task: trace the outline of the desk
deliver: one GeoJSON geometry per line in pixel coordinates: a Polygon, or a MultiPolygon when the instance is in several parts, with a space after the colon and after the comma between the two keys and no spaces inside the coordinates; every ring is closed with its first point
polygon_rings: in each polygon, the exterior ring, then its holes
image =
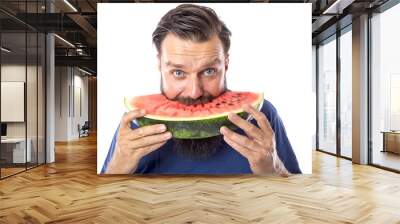
{"type": "Polygon", "coordinates": [[[25,155],[25,138],[7,138],[5,139],[1,139],[2,150],[1,155],[6,161],[6,162],[13,163],[20,163],[31,162],[31,146],[32,142],[30,138],[27,138],[27,142],[26,153],[25,155]],[[10,146],[14,146],[12,147],[10,149],[10,146]]]}
{"type": "Polygon", "coordinates": [[[400,131],[385,131],[380,133],[383,133],[383,152],[390,152],[400,154],[400,131]]]}

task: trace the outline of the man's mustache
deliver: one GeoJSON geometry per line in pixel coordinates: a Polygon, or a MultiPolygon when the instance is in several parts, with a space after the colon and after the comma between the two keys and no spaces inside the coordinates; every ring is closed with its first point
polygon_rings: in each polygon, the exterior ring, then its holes
{"type": "Polygon", "coordinates": [[[196,99],[194,99],[190,97],[177,97],[173,100],[175,100],[183,104],[187,105],[191,105],[204,104],[212,101],[215,97],[214,97],[210,95],[204,95],[196,99]]]}

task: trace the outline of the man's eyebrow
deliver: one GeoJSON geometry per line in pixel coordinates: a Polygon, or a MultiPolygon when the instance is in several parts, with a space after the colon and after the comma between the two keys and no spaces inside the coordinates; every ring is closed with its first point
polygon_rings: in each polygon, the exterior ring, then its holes
{"type": "Polygon", "coordinates": [[[214,60],[207,63],[201,66],[204,67],[208,67],[215,64],[220,63],[221,63],[221,62],[219,58],[215,58],[214,60]]]}
{"type": "MultiPolygon", "coordinates": [[[[164,64],[169,67],[183,68],[187,67],[183,64],[180,64],[174,63],[170,61],[168,61],[164,64]]],[[[217,63],[220,63],[221,62],[219,58],[215,58],[215,59],[201,66],[202,67],[207,67],[211,65],[213,65],[217,63]]]]}
{"type": "Polygon", "coordinates": [[[169,67],[184,68],[185,66],[186,65],[180,64],[178,64],[168,61],[164,64],[169,67]]]}

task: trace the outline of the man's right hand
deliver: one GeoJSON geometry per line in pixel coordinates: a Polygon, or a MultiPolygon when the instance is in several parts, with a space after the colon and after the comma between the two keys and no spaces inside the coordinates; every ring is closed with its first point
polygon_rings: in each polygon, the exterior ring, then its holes
{"type": "Polygon", "coordinates": [[[146,155],[156,150],[166,143],[172,136],[171,132],[166,132],[166,126],[163,124],[159,124],[132,129],[130,125],[134,119],[144,116],[146,112],[139,110],[133,110],[123,115],[121,120],[115,150],[112,159],[109,164],[106,173],[109,174],[129,174],[135,172],[138,166],[140,159],[146,155]]]}

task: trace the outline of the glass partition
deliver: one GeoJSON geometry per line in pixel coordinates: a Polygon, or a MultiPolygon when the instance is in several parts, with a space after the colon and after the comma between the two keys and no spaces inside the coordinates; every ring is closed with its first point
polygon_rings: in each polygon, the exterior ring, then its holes
{"type": "Polygon", "coordinates": [[[318,149],[324,151],[336,154],[336,37],[334,36],[324,43],[320,44],[318,48],[318,108],[318,144],[318,149]]]}
{"type": "Polygon", "coordinates": [[[0,1],[0,7],[14,10],[14,13],[8,14],[0,11],[0,45],[1,49],[0,60],[1,103],[0,107],[1,115],[1,131],[2,135],[0,147],[0,177],[1,179],[37,166],[37,165],[45,163],[45,91],[45,61],[46,57],[45,46],[46,42],[45,35],[35,28],[13,17],[24,16],[26,12],[31,13],[43,13],[44,9],[45,1],[0,1]]]}
{"type": "Polygon", "coordinates": [[[45,90],[46,86],[45,81],[46,81],[45,77],[45,69],[46,61],[45,63],[46,58],[45,45],[46,43],[45,34],[41,33],[38,33],[38,61],[37,68],[38,72],[37,77],[37,103],[38,101],[37,110],[37,153],[38,153],[37,157],[37,161],[39,165],[44,164],[46,160],[45,143],[45,103],[45,95],[46,91],[45,90]]]}
{"type": "Polygon", "coordinates": [[[38,128],[37,121],[38,123],[37,114],[37,109],[38,104],[37,99],[38,98],[37,94],[38,90],[37,86],[38,74],[38,65],[37,67],[38,59],[38,51],[37,47],[38,43],[38,36],[36,32],[27,32],[27,45],[28,43],[27,50],[28,53],[27,58],[28,58],[27,65],[27,97],[26,101],[27,121],[27,150],[31,152],[30,155],[30,159],[27,164],[27,168],[33,167],[37,165],[37,159],[38,155],[37,150],[38,150],[37,137],[38,128]]]}
{"type": "Polygon", "coordinates": [[[31,152],[28,144],[28,150],[27,152],[26,129],[26,87],[27,67],[26,63],[27,59],[26,36],[26,32],[4,33],[1,34],[1,45],[2,49],[1,62],[1,121],[3,132],[1,142],[1,162],[2,160],[1,172],[2,178],[26,170],[26,162],[30,162],[31,152]]]}

